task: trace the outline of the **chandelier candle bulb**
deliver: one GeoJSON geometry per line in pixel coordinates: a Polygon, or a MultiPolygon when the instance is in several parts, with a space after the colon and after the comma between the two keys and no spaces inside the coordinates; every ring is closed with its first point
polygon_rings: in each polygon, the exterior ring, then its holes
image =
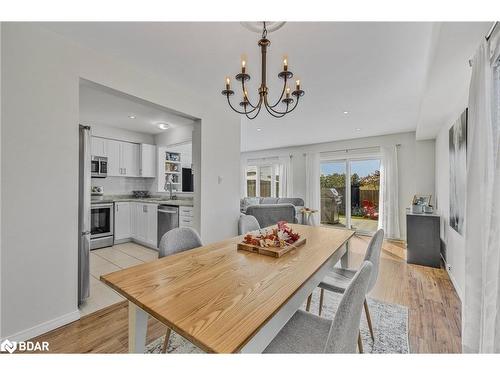
{"type": "Polygon", "coordinates": [[[230,90],[230,78],[228,77],[226,77],[226,90],[230,90]]]}
{"type": "Polygon", "coordinates": [[[288,70],[288,66],[287,57],[284,57],[283,62],[283,70],[286,72],[288,70]]]}
{"type": "Polygon", "coordinates": [[[296,80],[296,90],[300,90],[300,80],[296,80]]]}
{"type": "Polygon", "coordinates": [[[287,99],[290,98],[290,89],[288,86],[286,89],[286,97],[287,99]]]}
{"type": "Polygon", "coordinates": [[[245,74],[246,72],[246,61],[244,59],[241,61],[242,73],[245,74]]]}

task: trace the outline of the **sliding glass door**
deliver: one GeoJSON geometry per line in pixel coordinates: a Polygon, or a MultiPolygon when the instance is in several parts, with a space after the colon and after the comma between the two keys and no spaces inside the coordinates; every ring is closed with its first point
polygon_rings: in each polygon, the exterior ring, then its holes
{"type": "Polygon", "coordinates": [[[320,177],[321,219],[321,223],[324,224],[345,227],[347,226],[346,215],[346,201],[347,203],[346,185],[347,165],[345,161],[333,161],[331,162],[322,162],[320,166],[320,177]]]}
{"type": "Polygon", "coordinates": [[[321,162],[321,175],[320,179],[321,197],[321,224],[350,228],[362,234],[372,234],[377,230],[378,224],[380,177],[380,160],[376,158],[327,160],[321,162]]]}
{"type": "Polygon", "coordinates": [[[377,231],[378,223],[379,201],[380,179],[380,160],[376,159],[367,159],[363,160],[349,160],[351,175],[351,229],[361,233],[367,233],[371,234],[377,231]]]}

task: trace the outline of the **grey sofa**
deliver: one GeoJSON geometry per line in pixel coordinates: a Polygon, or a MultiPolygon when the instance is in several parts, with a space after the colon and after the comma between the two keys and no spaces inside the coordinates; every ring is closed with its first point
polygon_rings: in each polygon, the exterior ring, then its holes
{"type": "Polygon", "coordinates": [[[240,200],[240,209],[242,213],[256,217],[257,220],[262,228],[275,224],[279,221],[286,221],[292,223],[302,223],[302,216],[300,211],[304,206],[304,201],[300,198],[273,198],[247,197],[240,200]]]}

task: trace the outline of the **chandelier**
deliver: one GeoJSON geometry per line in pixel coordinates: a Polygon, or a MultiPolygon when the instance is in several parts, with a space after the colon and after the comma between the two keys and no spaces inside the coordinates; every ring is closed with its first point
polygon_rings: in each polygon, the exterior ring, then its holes
{"type": "Polygon", "coordinates": [[[283,70],[277,76],[283,80],[283,88],[280,96],[276,102],[270,102],[268,98],[268,88],[266,82],[266,53],[271,41],[267,39],[268,31],[266,27],[266,22],[263,22],[263,27],[262,36],[258,43],[261,49],[261,84],[258,90],[259,97],[258,102],[254,105],[249,98],[245,83],[250,80],[250,75],[246,73],[246,60],[243,58],[241,62],[241,72],[235,76],[235,79],[241,83],[242,95],[242,100],[239,104],[241,110],[236,109],[231,102],[230,97],[235,94],[231,87],[231,81],[229,77],[226,77],[225,88],[222,92],[222,95],[226,96],[229,106],[236,112],[245,116],[251,120],[256,118],[260,112],[263,105],[268,113],[277,118],[283,117],[287,114],[292,112],[298,105],[300,97],[305,94],[300,85],[300,80],[295,80],[295,89],[292,93],[287,83],[293,78],[293,73],[288,68],[287,56],[283,60],[283,70]]]}

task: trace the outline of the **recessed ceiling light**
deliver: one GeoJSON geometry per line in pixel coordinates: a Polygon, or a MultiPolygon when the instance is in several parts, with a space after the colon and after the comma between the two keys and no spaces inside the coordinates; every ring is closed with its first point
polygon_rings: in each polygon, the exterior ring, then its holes
{"type": "Polygon", "coordinates": [[[129,119],[134,119],[137,117],[134,115],[129,115],[129,117],[128,115],[129,119]]]}
{"type": "Polygon", "coordinates": [[[171,126],[168,124],[164,123],[160,123],[159,125],[158,123],[158,128],[163,129],[161,130],[165,130],[169,128],[171,126]]]}
{"type": "Polygon", "coordinates": [[[262,129],[260,128],[255,129],[260,132],[262,129]]]}
{"type": "Polygon", "coordinates": [[[361,131],[361,128],[357,128],[354,130],[358,131],[361,131]]]}
{"type": "Polygon", "coordinates": [[[345,115],[349,114],[349,112],[347,111],[343,111],[344,116],[345,115]]]}

